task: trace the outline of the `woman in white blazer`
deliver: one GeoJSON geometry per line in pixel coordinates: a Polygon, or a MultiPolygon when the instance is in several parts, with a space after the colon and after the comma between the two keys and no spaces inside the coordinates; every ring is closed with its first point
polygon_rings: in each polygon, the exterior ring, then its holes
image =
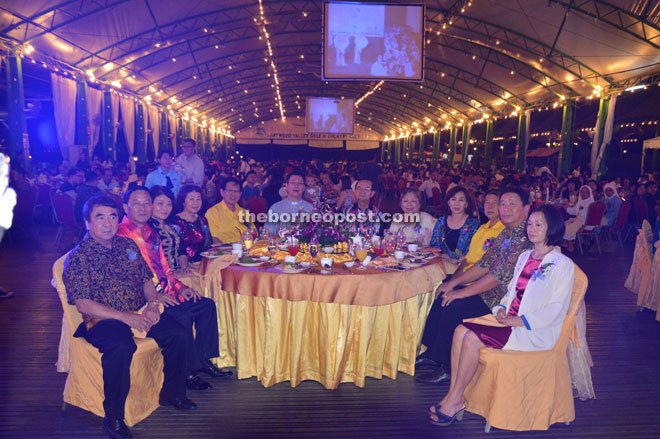
{"type": "Polygon", "coordinates": [[[552,349],[559,338],[563,322],[570,304],[574,275],[574,263],[553,246],[560,244],[565,231],[564,221],[559,210],[549,204],[532,207],[527,222],[527,235],[535,247],[520,254],[507,293],[492,311],[501,327],[489,326],[466,322],[456,328],[452,344],[451,363],[452,371],[450,389],[442,401],[429,409],[431,423],[438,426],[447,426],[455,419],[461,420],[465,408],[463,394],[477,370],[480,349],[486,347],[523,351],[536,351],[552,349]]]}

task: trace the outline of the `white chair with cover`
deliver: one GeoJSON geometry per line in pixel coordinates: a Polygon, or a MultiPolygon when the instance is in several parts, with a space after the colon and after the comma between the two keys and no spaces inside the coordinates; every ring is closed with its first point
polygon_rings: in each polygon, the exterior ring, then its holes
{"type": "Polygon", "coordinates": [[[652,253],[650,245],[652,238],[652,231],[648,221],[644,221],[641,228],[638,232],[633,257],[633,261],[627,278],[624,285],[629,290],[638,295],[638,305],[642,306],[643,298],[644,294],[639,294],[645,292],[648,283],[650,279],[652,258],[652,253]]]}

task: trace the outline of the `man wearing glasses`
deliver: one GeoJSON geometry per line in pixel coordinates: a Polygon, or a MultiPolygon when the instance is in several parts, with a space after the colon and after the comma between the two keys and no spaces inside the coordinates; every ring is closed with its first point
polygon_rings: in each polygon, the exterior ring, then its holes
{"type": "Polygon", "coordinates": [[[268,222],[265,226],[270,233],[277,234],[282,227],[287,227],[294,223],[297,216],[304,212],[310,214],[314,211],[313,205],[302,199],[305,189],[304,174],[300,171],[294,170],[289,173],[286,183],[287,198],[280,201],[272,205],[268,212],[268,222]],[[274,222],[272,218],[278,218],[274,222]]]}
{"type": "Polygon", "coordinates": [[[373,181],[366,179],[362,179],[357,182],[355,189],[355,203],[346,210],[345,214],[355,214],[359,221],[353,222],[353,233],[359,233],[363,235],[371,235],[380,234],[381,221],[380,220],[380,212],[374,204],[372,199],[376,193],[373,188],[373,181]]]}
{"type": "Polygon", "coordinates": [[[211,234],[213,237],[227,243],[240,242],[242,233],[247,231],[248,227],[253,228],[255,224],[242,222],[241,219],[248,221],[248,210],[239,206],[238,203],[241,198],[241,192],[240,182],[234,178],[228,178],[223,181],[220,192],[223,200],[210,208],[205,215],[208,222],[211,234]]]}

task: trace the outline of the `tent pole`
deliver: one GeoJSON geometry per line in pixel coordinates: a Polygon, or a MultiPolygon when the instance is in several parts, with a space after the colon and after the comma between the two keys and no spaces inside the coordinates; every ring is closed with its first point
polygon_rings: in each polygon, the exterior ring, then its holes
{"type": "Polygon", "coordinates": [[[112,103],[111,94],[108,90],[103,93],[103,143],[103,155],[106,160],[116,161],[116,153],[115,148],[112,109],[112,103]]]}
{"type": "Polygon", "coordinates": [[[22,152],[24,169],[29,172],[30,161],[29,146],[27,139],[26,124],[24,110],[24,94],[22,68],[21,58],[13,53],[6,58],[7,89],[8,97],[9,133],[8,143],[10,158],[14,161],[22,152]]]}
{"type": "Polygon", "coordinates": [[[486,136],[484,156],[484,161],[482,167],[485,169],[490,170],[492,166],[492,159],[493,151],[492,153],[493,145],[493,119],[489,118],[487,121],[486,130],[486,136]]]}

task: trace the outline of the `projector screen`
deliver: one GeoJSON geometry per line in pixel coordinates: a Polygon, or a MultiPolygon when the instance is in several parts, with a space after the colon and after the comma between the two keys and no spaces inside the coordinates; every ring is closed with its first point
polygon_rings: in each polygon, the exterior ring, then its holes
{"type": "Polygon", "coordinates": [[[391,80],[422,81],[424,69],[424,6],[420,4],[400,4],[345,2],[326,1],[324,5],[323,72],[323,79],[332,80],[391,80]]]}
{"type": "Polygon", "coordinates": [[[346,134],[353,134],[354,130],[354,99],[327,98],[323,97],[308,97],[306,109],[306,123],[307,133],[346,134]]]}

